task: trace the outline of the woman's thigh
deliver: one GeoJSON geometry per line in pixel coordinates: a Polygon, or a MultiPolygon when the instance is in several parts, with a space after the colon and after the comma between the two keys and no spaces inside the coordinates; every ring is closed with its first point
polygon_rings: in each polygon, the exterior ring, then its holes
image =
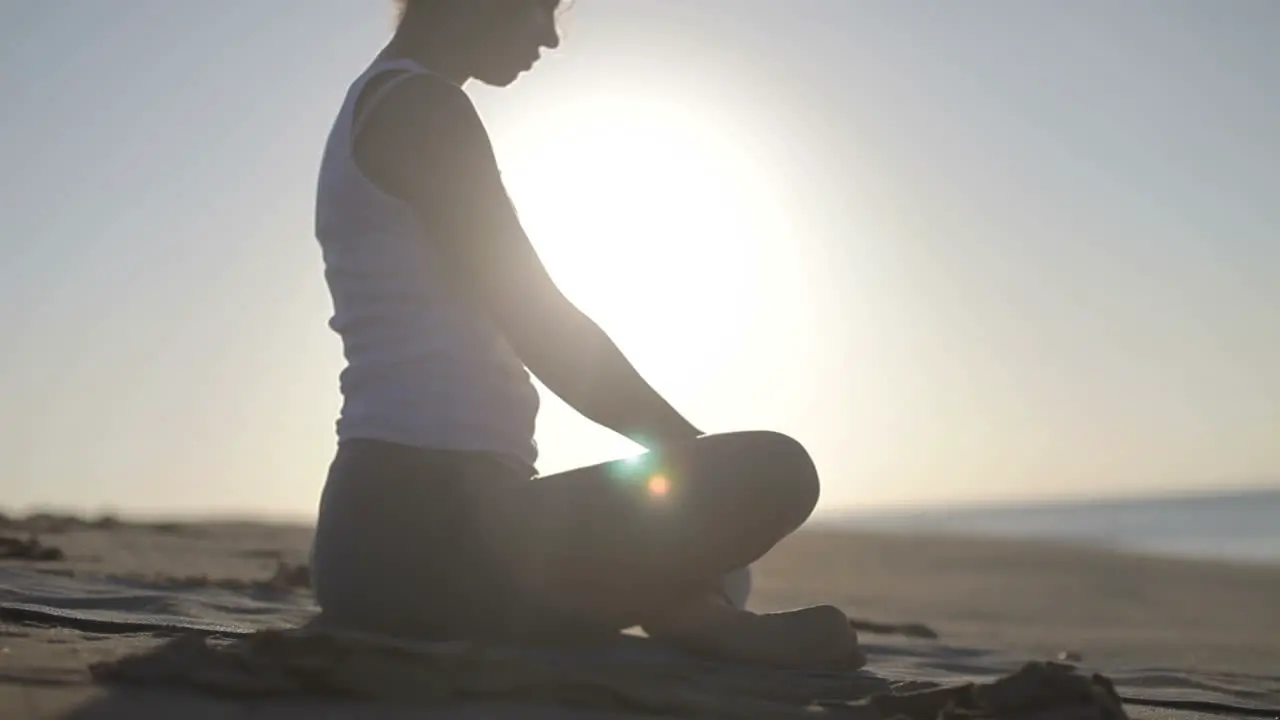
{"type": "Polygon", "coordinates": [[[486,534],[485,509],[529,482],[529,475],[487,454],[424,450],[388,443],[360,440],[344,442],[333,463],[323,493],[312,554],[313,586],[327,622],[367,631],[441,639],[508,637],[517,634],[517,626],[532,628],[552,625],[555,618],[535,606],[532,598],[522,597],[497,553],[507,552],[498,538],[486,534]]]}
{"type": "Polygon", "coordinates": [[[704,436],[685,445],[537,478],[518,488],[488,527],[500,528],[506,556],[514,563],[513,572],[539,593],[578,600],[598,610],[607,604],[622,612],[718,583],[721,576],[756,560],[808,519],[820,493],[816,470],[806,450],[792,438],[774,432],[750,431],[704,436]]]}

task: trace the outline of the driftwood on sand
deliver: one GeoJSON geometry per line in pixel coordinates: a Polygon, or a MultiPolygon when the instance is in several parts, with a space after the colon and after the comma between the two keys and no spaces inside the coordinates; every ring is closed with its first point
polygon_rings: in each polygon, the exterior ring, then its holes
{"type": "Polygon", "coordinates": [[[879,622],[865,619],[855,618],[850,620],[851,626],[858,631],[872,634],[895,635],[912,638],[933,639],[939,639],[939,634],[931,628],[919,623],[899,623],[901,624],[879,622]]]}
{"type": "Polygon", "coordinates": [[[19,538],[4,536],[0,536],[0,559],[11,559],[38,562],[57,562],[65,559],[65,554],[61,549],[43,544],[35,535],[25,538],[19,538]]]}

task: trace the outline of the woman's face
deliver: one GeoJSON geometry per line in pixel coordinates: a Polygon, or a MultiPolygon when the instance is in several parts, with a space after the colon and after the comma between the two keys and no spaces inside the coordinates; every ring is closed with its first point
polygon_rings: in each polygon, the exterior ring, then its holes
{"type": "Polygon", "coordinates": [[[467,24],[472,37],[476,39],[470,64],[472,77],[487,84],[500,87],[508,85],[537,62],[544,48],[553,49],[560,43],[555,20],[561,0],[464,0],[467,5],[467,24]]]}

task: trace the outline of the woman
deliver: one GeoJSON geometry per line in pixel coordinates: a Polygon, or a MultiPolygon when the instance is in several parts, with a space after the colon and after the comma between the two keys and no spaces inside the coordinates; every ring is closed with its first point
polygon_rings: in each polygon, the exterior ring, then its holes
{"type": "Polygon", "coordinates": [[[607,335],[561,294],[546,272],[508,201],[486,131],[462,87],[469,79],[506,87],[557,44],[556,0],[401,0],[399,26],[387,47],[351,87],[326,146],[318,186],[317,229],[335,310],[331,323],[346,349],[338,449],[324,489],[313,552],[314,591],[328,621],[368,631],[432,638],[559,642],[601,638],[638,624],[659,641],[722,657],[791,666],[862,663],[855,635],[841,611],[825,606],[772,615],[746,612],[743,570],[806,520],[818,498],[818,479],[809,455],[795,440],[773,432],[701,433],[645,382],[607,335]],[[635,458],[535,478],[534,422],[539,403],[529,372],[583,415],[646,446],[650,452],[635,458]]]}

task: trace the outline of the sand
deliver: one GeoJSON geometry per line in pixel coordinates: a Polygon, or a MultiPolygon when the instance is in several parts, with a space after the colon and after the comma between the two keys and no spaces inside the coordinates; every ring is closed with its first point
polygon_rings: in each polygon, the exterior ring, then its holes
{"type": "MultiPolygon", "coordinates": [[[[712,665],[664,655],[641,638],[606,657],[555,659],[454,647],[392,649],[272,632],[258,635],[251,672],[224,664],[229,657],[241,658],[248,641],[219,639],[215,629],[243,632],[302,626],[314,612],[304,581],[309,527],[259,523],[145,524],[48,518],[0,522],[0,575],[0,718],[295,717],[472,717],[621,718],[657,712],[680,716],[787,717],[807,699],[827,701],[830,716],[872,718],[866,705],[850,702],[869,694],[988,682],[1017,671],[1028,661],[1064,660],[1082,680],[1097,672],[1113,680],[1120,695],[1145,702],[1125,704],[1130,717],[1183,720],[1228,713],[1277,718],[1280,705],[1280,568],[1153,558],[1083,548],[1021,542],[809,531],[788,540],[758,565],[752,607],[765,610],[833,601],[861,620],[871,665],[862,673],[800,675],[712,665]],[[331,686],[298,690],[300,671],[315,686],[318,673],[341,673],[345,683],[380,702],[333,699],[331,686]],[[53,609],[89,616],[90,622],[54,618],[53,609]],[[183,623],[200,631],[189,634],[172,630],[183,623]]],[[[1042,716],[1105,718],[1092,707],[1089,713],[1046,712],[1042,716]]],[[[977,708],[965,717],[985,717],[977,708]]]]}

